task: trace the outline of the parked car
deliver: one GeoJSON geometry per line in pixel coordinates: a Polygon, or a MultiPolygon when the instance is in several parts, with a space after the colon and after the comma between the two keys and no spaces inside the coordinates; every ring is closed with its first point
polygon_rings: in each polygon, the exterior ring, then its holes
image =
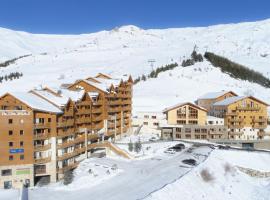
{"type": "Polygon", "coordinates": [[[181,143],[174,146],[175,147],[180,147],[181,149],[185,149],[185,145],[181,143]]]}
{"type": "Polygon", "coordinates": [[[176,152],[174,149],[170,148],[168,148],[168,149],[164,151],[164,153],[171,154],[175,154],[176,152]]]}
{"type": "Polygon", "coordinates": [[[154,142],[160,140],[158,138],[154,137],[153,137],[149,139],[149,141],[154,142]]]}
{"type": "Polygon", "coordinates": [[[196,160],[192,159],[186,159],[181,161],[184,162],[182,163],[189,165],[195,166],[197,164],[196,160]]]}
{"type": "Polygon", "coordinates": [[[226,145],[227,146],[222,145],[218,145],[218,148],[221,149],[226,150],[230,149],[230,146],[226,145]]]}

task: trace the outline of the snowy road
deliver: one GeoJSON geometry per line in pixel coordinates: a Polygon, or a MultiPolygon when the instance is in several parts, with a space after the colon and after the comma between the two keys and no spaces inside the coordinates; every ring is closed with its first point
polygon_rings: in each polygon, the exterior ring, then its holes
{"type": "Polygon", "coordinates": [[[184,152],[173,155],[167,155],[163,154],[151,159],[135,161],[115,160],[106,158],[96,159],[96,163],[107,165],[112,165],[116,163],[123,172],[101,184],[86,189],[69,191],[69,190],[56,191],[49,188],[38,188],[30,191],[30,200],[75,200],[92,200],[124,200],[143,199],[151,193],[160,189],[166,185],[175,181],[192,169],[185,167],[179,167],[182,165],[181,161],[186,158],[195,157],[199,163],[204,161],[212,150],[208,147],[198,147],[191,152],[193,153],[184,152]]]}

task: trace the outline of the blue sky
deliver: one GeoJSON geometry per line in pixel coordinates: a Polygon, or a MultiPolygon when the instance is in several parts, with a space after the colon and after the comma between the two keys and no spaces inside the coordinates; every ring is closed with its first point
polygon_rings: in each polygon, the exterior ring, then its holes
{"type": "Polygon", "coordinates": [[[161,28],[176,27],[199,26],[206,26],[215,24],[262,20],[270,17],[270,0],[0,0],[0,27],[26,31],[36,33],[45,33],[72,34],[93,32],[106,29],[109,30],[117,26],[132,24],[144,28],[161,28]]]}

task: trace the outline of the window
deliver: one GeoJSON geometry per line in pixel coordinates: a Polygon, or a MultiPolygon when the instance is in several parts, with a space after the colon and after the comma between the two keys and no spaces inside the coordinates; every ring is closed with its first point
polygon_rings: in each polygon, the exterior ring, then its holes
{"type": "Polygon", "coordinates": [[[20,147],[23,147],[24,143],[23,141],[20,141],[20,147]]]}
{"type": "Polygon", "coordinates": [[[154,126],[159,126],[159,123],[153,123],[154,126]]]}
{"type": "Polygon", "coordinates": [[[9,147],[13,147],[13,142],[9,142],[9,147]]]}
{"type": "Polygon", "coordinates": [[[147,119],[149,118],[149,115],[144,115],[144,118],[147,119]]]}
{"type": "Polygon", "coordinates": [[[51,118],[48,118],[48,122],[50,123],[51,122],[51,118]]]}
{"type": "Polygon", "coordinates": [[[48,133],[52,132],[51,131],[51,129],[48,129],[48,133]]]}
{"type": "Polygon", "coordinates": [[[22,130],[20,130],[20,135],[23,135],[24,133],[24,131],[22,130]]]}
{"type": "Polygon", "coordinates": [[[176,128],[176,132],[181,132],[181,128],[176,128]]]}
{"type": "Polygon", "coordinates": [[[24,160],[24,155],[20,155],[20,160],[24,160]]]}
{"type": "Polygon", "coordinates": [[[11,189],[12,187],[12,182],[10,181],[4,181],[4,189],[11,189]]]}
{"type": "Polygon", "coordinates": [[[142,124],[147,125],[148,125],[148,122],[145,122],[142,124]]]}
{"type": "Polygon", "coordinates": [[[12,170],[10,169],[4,169],[6,170],[1,170],[1,176],[8,176],[12,175],[12,170]]]}
{"type": "Polygon", "coordinates": [[[8,121],[9,124],[12,124],[13,122],[12,118],[11,120],[10,118],[8,121]]]}
{"type": "Polygon", "coordinates": [[[9,130],[9,135],[13,135],[13,131],[11,130],[9,130]]]}
{"type": "Polygon", "coordinates": [[[156,116],[152,116],[152,119],[156,119],[157,117],[156,116]]]}
{"type": "Polygon", "coordinates": [[[13,155],[10,155],[9,158],[10,161],[14,160],[13,159],[13,155]]]}

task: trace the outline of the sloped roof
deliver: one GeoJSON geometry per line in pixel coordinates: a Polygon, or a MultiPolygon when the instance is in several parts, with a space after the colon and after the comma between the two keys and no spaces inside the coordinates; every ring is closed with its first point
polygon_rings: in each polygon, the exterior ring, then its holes
{"type": "Polygon", "coordinates": [[[197,99],[214,99],[224,95],[228,93],[231,93],[235,95],[236,97],[237,95],[237,94],[231,91],[222,91],[218,92],[211,92],[207,93],[197,99]]]}
{"type": "MultiPolygon", "coordinates": [[[[41,98],[34,94],[27,92],[15,92],[11,93],[6,93],[9,94],[30,107],[34,110],[42,111],[45,112],[58,113],[62,113],[62,111],[56,106],[41,98]]],[[[3,95],[4,96],[7,94],[3,95]]]]}
{"type": "Polygon", "coordinates": [[[237,97],[233,97],[227,98],[221,101],[219,101],[213,104],[215,106],[226,106],[241,100],[246,98],[250,98],[263,104],[267,106],[269,106],[269,104],[267,104],[267,103],[260,100],[252,96],[235,96],[237,97]]]}
{"type": "Polygon", "coordinates": [[[183,102],[185,103],[180,103],[170,107],[164,109],[163,111],[164,112],[162,113],[167,112],[176,108],[181,107],[185,105],[189,105],[193,107],[197,108],[206,112],[208,111],[206,109],[202,107],[197,105],[190,102],[183,102]]]}

